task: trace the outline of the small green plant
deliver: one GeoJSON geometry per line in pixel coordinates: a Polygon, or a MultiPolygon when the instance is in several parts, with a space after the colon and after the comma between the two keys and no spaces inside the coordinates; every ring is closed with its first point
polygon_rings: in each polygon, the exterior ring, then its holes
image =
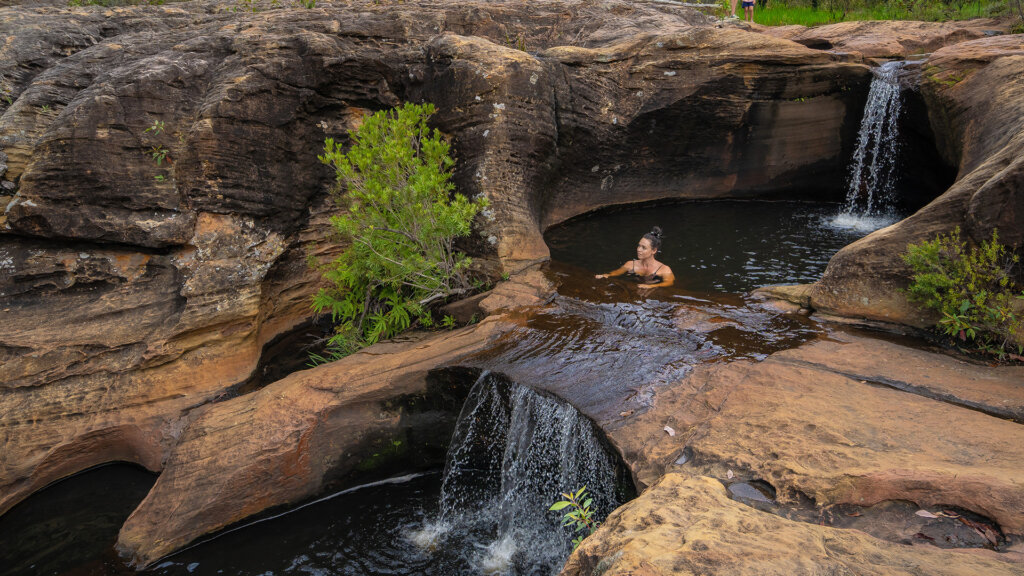
{"type": "Polygon", "coordinates": [[[456,323],[455,318],[450,315],[445,315],[442,319],[441,323],[442,327],[446,328],[446,329],[450,330],[454,329],[456,323]]]}
{"type": "Polygon", "coordinates": [[[527,48],[526,39],[524,33],[519,33],[514,36],[505,35],[505,45],[511,48],[526,52],[527,48]]]}
{"type": "Polygon", "coordinates": [[[482,196],[473,201],[453,192],[450,146],[437,130],[427,128],[427,120],[434,112],[433,104],[408,105],[370,115],[356,131],[349,134],[353,144],[347,152],[333,138],[326,138],[321,162],[335,169],[337,185],[332,197],[346,212],[330,219],[339,238],[350,243],[343,253],[331,263],[319,267],[329,286],[314,296],[313,307],[317,313],[330,313],[336,327],[329,341],[329,357],[335,358],[399,333],[417,322],[425,326],[432,325],[430,307],[452,296],[464,294],[472,287],[465,274],[471,260],[453,247],[456,238],[470,234],[472,218],[488,203],[482,196]]]}
{"type": "Polygon", "coordinates": [[[154,176],[154,180],[161,182],[165,181],[165,176],[162,174],[158,174],[154,176]]]}
{"type": "Polygon", "coordinates": [[[510,278],[510,274],[507,272],[503,272],[501,275],[501,280],[504,281],[508,281],[510,278]]]}
{"type": "Polygon", "coordinates": [[[935,240],[908,245],[903,258],[913,271],[912,281],[906,292],[909,300],[929,309],[938,311],[942,316],[937,327],[946,335],[961,343],[970,344],[982,351],[1003,357],[1014,348],[1020,356],[1024,351],[1018,342],[1022,333],[1022,319],[1015,313],[1015,305],[1024,295],[1014,279],[1020,257],[998,242],[998,230],[993,230],[991,239],[969,249],[967,243],[961,239],[959,226],[949,234],[937,236],[935,240]]]}
{"type": "Polygon", "coordinates": [[[316,6],[316,0],[299,0],[298,5],[303,8],[308,9],[314,9],[316,6]]]}
{"type": "Polygon", "coordinates": [[[148,133],[151,132],[155,135],[159,135],[164,131],[165,127],[164,121],[154,120],[153,124],[144,130],[144,133],[148,133]]]}
{"type": "Polygon", "coordinates": [[[574,552],[586,537],[595,532],[599,524],[596,520],[594,512],[591,507],[592,499],[586,494],[586,485],[574,492],[562,493],[561,496],[565,499],[556,502],[548,509],[552,511],[561,511],[567,509],[562,518],[562,525],[572,527],[574,532],[580,534],[572,540],[574,552]]]}
{"type": "Polygon", "coordinates": [[[167,159],[168,153],[169,152],[164,146],[160,145],[156,145],[151,147],[150,153],[157,166],[161,166],[163,162],[167,159]]]}
{"type": "Polygon", "coordinates": [[[48,105],[42,105],[40,108],[41,113],[49,113],[51,109],[52,108],[48,105]]]}

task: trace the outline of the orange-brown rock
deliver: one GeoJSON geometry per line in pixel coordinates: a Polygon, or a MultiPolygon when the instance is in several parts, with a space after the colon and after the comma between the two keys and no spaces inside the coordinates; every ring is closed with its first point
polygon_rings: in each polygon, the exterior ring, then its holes
{"type": "MultiPolygon", "coordinates": [[[[264,344],[306,321],[318,277],[304,265],[308,249],[326,234],[326,192],[333,175],[315,159],[325,135],[343,140],[364,114],[408,100],[431,100],[440,108],[435,123],[453,138],[460,191],[492,199],[467,246],[485,270],[517,272],[548,255],[540,231],[548,224],[601,206],[675,196],[702,197],[808,191],[822,179],[841,175],[869,72],[836,56],[742,30],[707,28],[708,18],[684,7],[611,1],[597,3],[556,1],[381,5],[369,2],[326,4],[313,10],[230,11],[220,2],[192,2],[164,6],[0,7],[0,89],[7,98],[0,99],[0,302],[5,328],[0,334],[0,434],[6,449],[0,457],[0,511],[59,477],[115,458],[161,469],[188,410],[228,395],[253,376],[264,344]]],[[[505,307],[520,297],[509,284],[484,301],[485,310],[505,307]]]]}
{"type": "Polygon", "coordinates": [[[843,316],[862,317],[924,327],[935,323],[935,316],[909,303],[901,291],[909,283],[910,271],[900,258],[908,244],[928,240],[960,226],[964,237],[976,243],[991,238],[992,228],[998,228],[1001,242],[1019,250],[1024,244],[1024,229],[1018,220],[1024,212],[1024,75],[1019,74],[1024,64],[1024,39],[1020,34],[974,40],[939,50],[921,64],[921,86],[940,153],[960,169],[956,181],[948,191],[907,219],[872,234],[844,248],[832,258],[821,280],[812,287],[810,297],[813,308],[843,316]]]}
{"type": "MultiPolygon", "coordinates": [[[[686,379],[656,393],[652,409],[610,430],[610,437],[630,463],[644,491],[638,499],[619,508],[570,558],[562,574],[765,574],[839,573],[928,575],[1019,574],[1024,561],[1022,554],[941,550],[929,545],[907,545],[919,528],[883,530],[868,525],[865,531],[831,528],[832,524],[861,528],[843,513],[837,521],[826,512],[835,505],[852,505],[870,515],[872,506],[906,500],[924,508],[959,506],[997,520],[1006,534],[1024,532],[1024,486],[1018,472],[1024,457],[1024,427],[1012,420],[1024,400],[1024,367],[991,368],[855,334],[835,332],[828,338],[773,355],[763,362],[702,366],[686,379]],[[724,485],[753,479],[766,480],[777,490],[777,504],[756,508],[729,498],[724,485]],[[819,512],[805,515],[785,511],[809,496],[819,512]]],[[[914,519],[914,506],[904,512],[914,519]]]]}
{"type": "MultiPolygon", "coordinates": [[[[171,6],[0,8],[0,96],[0,163],[0,442],[0,513],[50,481],[103,462],[126,459],[163,472],[155,488],[122,530],[120,548],[142,564],[247,515],[306,497],[366,459],[376,441],[421,428],[394,399],[426,392],[426,371],[458,360],[497,339],[495,361],[522,365],[515,339],[527,313],[425,341],[385,344],[331,366],[293,375],[245,397],[229,398],[254,372],[265,344],[310,318],[307,302],[318,278],[305,264],[307,251],[326,259],[337,249],[313,245],[326,235],[331,173],[315,160],[324,136],[341,139],[365,114],[411,99],[437,103],[436,125],[453,138],[459,191],[492,200],[466,244],[483,269],[515,273],[479,304],[488,314],[547,301],[551,286],[531,265],[547,257],[542,228],[598,207],[663,198],[809,196],[842,177],[870,74],[856,56],[844,56],[733,27],[716,28],[694,11],[665,3],[543,1],[381,4],[362,1],[249,13],[230,11],[220,2],[191,2],[171,6]]],[[[608,426],[644,484],[654,483],[688,441],[704,474],[732,465],[823,502],[903,498],[956,504],[990,516],[1011,531],[1020,531],[1021,488],[1010,470],[1020,464],[1018,425],[991,415],[1017,418],[1015,387],[916,380],[886,367],[831,363],[831,350],[814,347],[760,362],[708,367],[669,387],[688,366],[673,367],[634,391],[598,363],[573,375],[550,369],[561,360],[550,355],[520,371],[562,381],[547,384],[608,426]],[[928,443],[886,418],[897,399],[922,428],[963,421],[965,434],[928,443]],[[914,393],[863,385],[857,378],[876,378],[914,393]],[[617,410],[627,392],[637,412],[617,410]],[[680,435],[665,435],[668,418],[680,435]]],[[[895,296],[906,274],[897,258],[904,245],[958,222],[976,240],[997,224],[1019,246],[1021,97],[1019,37],[971,41],[936,53],[922,67],[925,94],[941,153],[962,172],[951,191],[901,226],[878,233],[839,254],[809,296],[812,307],[920,325],[928,321],[895,296]]],[[[836,354],[896,354],[890,348],[834,343],[836,354]]],[[[676,330],[714,330],[699,311],[682,318],[676,330]]],[[[928,366],[930,361],[900,350],[901,364],[928,366]]],[[[866,31],[842,31],[848,45],[866,31]]],[[[659,571],[656,561],[636,570],[659,571]]],[[[963,376],[956,365],[942,373],[963,376]]]]}
{"type": "Polygon", "coordinates": [[[1024,427],[1018,422],[1024,399],[1024,367],[994,369],[879,340],[837,333],[828,339],[774,354],[762,362],[703,366],[679,384],[657,394],[653,408],[610,436],[631,464],[641,485],[653,485],[663,473],[675,469],[695,471],[725,480],[728,471],[767,481],[777,489],[782,501],[792,500],[798,493],[811,497],[819,506],[840,503],[867,505],[889,500],[907,500],[923,505],[957,505],[996,520],[1009,533],[1024,534],[1024,483],[1017,472],[1024,457],[1024,427]],[[694,454],[684,466],[675,463],[685,446],[694,454]],[[672,437],[664,432],[665,425],[678,432],[672,437]]]}
{"type": "Polygon", "coordinates": [[[974,19],[963,21],[937,22],[897,21],[851,21],[808,28],[801,26],[769,27],[757,27],[758,31],[775,37],[788,39],[812,48],[857,53],[866,58],[904,58],[911,55],[933,52],[946,46],[1008,32],[1007,27],[998,21],[987,19],[974,19]]]}
{"type": "Polygon", "coordinates": [[[666,475],[640,497],[613,512],[595,534],[587,538],[570,558],[562,572],[566,576],[598,574],[613,576],[816,574],[848,574],[890,576],[937,576],[1012,575],[1020,573],[1019,558],[1010,559],[991,552],[978,555],[926,546],[908,546],[884,541],[857,530],[841,529],[785,519],[730,499],[720,481],[707,477],[672,473],[666,475]]]}
{"type": "Polygon", "coordinates": [[[399,461],[404,469],[442,462],[461,405],[474,377],[455,382],[441,378],[428,378],[429,371],[457,363],[458,359],[478,350],[511,326],[491,318],[459,331],[381,344],[332,363],[291,375],[250,394],[193,410],[153,489],[122,527],[116,548],[136,566],[144,566],[201,536],[275,506],[301,501],[317,493],[332,479],[399,461]]]}

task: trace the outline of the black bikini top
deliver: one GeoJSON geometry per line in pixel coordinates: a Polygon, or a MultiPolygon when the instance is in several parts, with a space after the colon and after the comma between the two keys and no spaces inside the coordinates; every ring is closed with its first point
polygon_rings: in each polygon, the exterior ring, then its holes
{"type": "Polygon", "coordinates": [[[635,272],[635,268],[636,260],[632,260],[632,269],[626,275],[638,277],[641,281],[641,283],[649,284],[660,283],[663,279],[657,274],[664,265],[662,264],[652,273],[646,276],[641,276],[635,272]]]}

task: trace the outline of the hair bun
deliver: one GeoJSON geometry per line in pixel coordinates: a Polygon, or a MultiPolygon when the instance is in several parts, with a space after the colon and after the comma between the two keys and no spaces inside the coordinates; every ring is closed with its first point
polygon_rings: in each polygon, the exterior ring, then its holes
{"type": "Polygon", "coordinates": [[[650,233],[654,236],[660,239],[662,236],[662,229],[658,226],[654,226],[651,231],[650,233]]]}

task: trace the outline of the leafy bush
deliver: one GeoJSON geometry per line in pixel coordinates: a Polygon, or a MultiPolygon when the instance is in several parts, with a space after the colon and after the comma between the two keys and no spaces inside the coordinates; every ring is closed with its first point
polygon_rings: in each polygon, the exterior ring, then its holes
{"type": "Polygon", "coordinates": [[[313,306],[317,313],[330,312],[337,329],[329,344],[335,358],[403,331],[418,321],[427,327],[434,324],[428,307],[451,296],[465,293],[471,288],[465,273],[471,259],[454,249],[454,239],[470,234],[472,218],[488,203],[482,196],[473,201],[452,192],[450,146],[438,131],[427,128],[427,120],[434,112],[433,104],[407,104],[399,108],[372,114],[350,137],[354,145],[345,153],[341,145],[328,137],[320,161],[334,168],[338,185],[332,194],[337,204],[348,211],[330,219],[339,236],[351,244],[337,259],[322,268],[323,277],[331,284],[315,296],[313,306]]]}
{"type": "Polygon", "coordinates": [[[561,496],[566,499],[555,502],[548,510],[553,511],[560,511],[569,507],[569,511],[563,514],[562,525],[572,527],[576,533],[586,531],[572,540],[574,551],[586,537],[596,531],[599,524],[594,517],[594,513],[591,508],[592,500],[586,493],[586,485],[574,492],[562,493],[561,496]]]}
{"type": "MultiPolygon", "coordinates": [[[[1013,278],[1020,257],[998,242],[998,232],[994,229],[991,239],[969,249],[965,241],[961,241],[959,227],[947,235],[939,235],[935,240],[909,245],[903,260],[915,271],[907,293],[910,300],[942,314],[938,327],[947,335],[959,341],[973,343],[978,349],[1003,356],[1007,353],[1022,334],[1022,320],[1014,312],[1015,302],[1024,297],[1013,278]]],[[[1020,344],[1016,344],[1018,356],[1022,352],[1020,344]]]]}

